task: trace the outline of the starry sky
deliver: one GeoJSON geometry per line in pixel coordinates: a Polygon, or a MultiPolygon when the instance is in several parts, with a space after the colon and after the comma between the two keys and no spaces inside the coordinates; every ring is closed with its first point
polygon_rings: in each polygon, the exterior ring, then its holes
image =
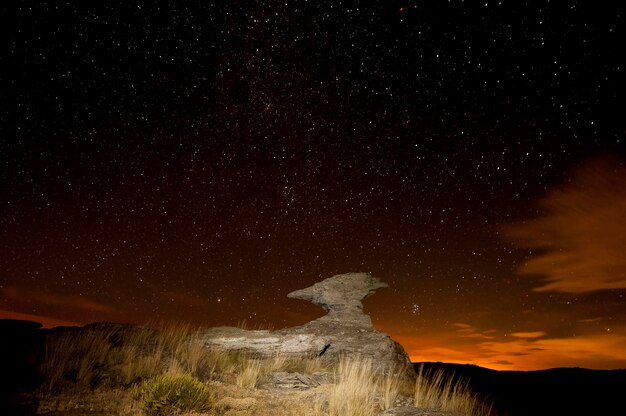
{"type": "Polygon", "coordinates": [[[401,343],[413,360],[471,363],[495,369],[526,370],[573,366],[603,369],[626,368],[626,115],[624,83],[624,7],[620,2],[341,0],[104,2],[19,0],[0,7],[0,25],[3,29],[0,63],[0,317],[37,320],[48,327],[103,321],[142,323],[166,320],[205,326],[246,324],[250,327],[275,328],[302,324],[324,313],[312,304],[286,298],[287,293],[339,273],[367,271],[391,285],[364,301],[376,327],[401,343]]]}

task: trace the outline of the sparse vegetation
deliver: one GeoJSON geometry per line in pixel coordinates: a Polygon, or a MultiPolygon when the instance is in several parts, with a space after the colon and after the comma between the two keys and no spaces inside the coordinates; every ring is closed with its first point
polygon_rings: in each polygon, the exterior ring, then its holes
{"type": "Polygon", "coordinates": [[[340,359],[336,372],[336,381],[331,393],[329,401],[329,412],[331,416],[372,416],[376,414],[375,401],[375,395],[377,388],[376,382],[372,368],[372,363],[368,360],[355,360],[348,358],[340,359]]]}
{"type": "Polygon", "coordinates": [[[141,415],[179,414],[210,415],[257,415],[372,416],[396,405],[399,401],[417,406],[452,411],[460,415],[489,416],[491,410],[471,393],[467,382],[440,372],[431,374],[420,371],[415,386],[398,376],[392,369],[381,374],[375,370],[372,361],[347,356],[331,368],[318,357],[303,359],[278,355],[263,359],[241,352],[208,349],[201,343],[198,332],[188,326],[162,325],[157,328],[141,328],[118,325],[99,325],[79,329],[48,333],[41,369],[43,382],[39,393],[41,410],[79,408],[86,406],[100,408],[108,414],[141,415]],[[282,397],[271,392],[272,375],[281,372],[303,375],[322,374],[323,385],[282,397]]]}
{"type": "Polygon", "coordinates": [[[159,330],[143,328],[131,328],[115,325],[92,327],[78,331],[73,330],[53,333],[48,335],[41,367],[42,376],[45,381],[45,386],[50,392],[69,382],[85,386],[94,386],[103,384],[127,386],[162,373],[175,361],[179,362],[184,370],[192,373],[198,370],[198,363],[202,359],[200,350],[192,345],[190,328],[183,326],[175,326],[164,327],[159,330]]]}
{"type": "Polygon", "coordinates": [[[407,380],[399,376],[398,372],[391,369],[382,373],[375,370],[372,361],[363,359],[354,359],[345,356],[340,361],[336,369],[335,382],[331,389],[329,404],[329,414],[333,416],[345,415],[350,416],[364,416],[377,415],[382,411],[394,407],[396,402],[407,388],[407,380]]]}
{"type": "Polygon", "coordinates": [[[76,337],[74,333],[65,332],[50,334],[45,343],[44,356],[41,366],[41,372],[46,388],[51,391],[57,388],[64,381],[70,381],[81,384],[90,385],[95,380],[98,368],[102,367],[102,363],[110,350],[110,344],[107,340],[107,334],[97,331],[86,330],[80,337],[76,337]]]}
{"type": "Polygon", "coordinates": [[[447,374],[441,369],[433,371],[424,371],[422,366],[420,366],[415,386],[414,403],[416,407],[421,407],[437,409],[448,411],[463,415],[480,416],[488,416],[492,414],[491,406],[474,395],[469,387],[469,381],[447,374]]]}
{"type": "Polygon", "coordinates": [[[398,371],[391,370],[379,378],[379,387],[381,399],[380,398],[379,406],[383,411],[393,407],[400,396],[406,381],[403,381],[398,375],[398,371]]]}
{"type": "Polygon", "coordinates": [[[262,374],[264,369],[261,360],[257,359],[247,359],[242,362],[241,368],[240,368],[236,377],[236,382],[237,386],[241,388],[252,389],[256,387],[262,374]]]}

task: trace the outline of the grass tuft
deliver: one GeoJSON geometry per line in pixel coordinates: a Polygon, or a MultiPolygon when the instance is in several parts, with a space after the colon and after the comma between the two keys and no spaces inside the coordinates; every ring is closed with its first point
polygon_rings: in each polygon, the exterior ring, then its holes
{"type": "Polygon", "coordinates": [[[404,382],[396,371],[389,371],[381,377],[378,382],[379,383],[378,387],[381,397],[379,403],[380,410],[386,410],[394,407],[396,402],[400,396],[401,391],[403,387],[404,382]]]}
{"type": "Polygon", "coordinates": [[[50,391],[60,387],[63,383],[72,382],[90,386],[98,382],[101,375],[101,369],[105,366],[107,358],[111,350],[109,339],[111,333],[107,331],[86,330],[79,336],[73,333],[53,333],[46,339],[43,359],[40,369],[42,377],[45,381],[45,387],[50,391]]]}
{"type": "Polygon", "coordinates": [[[264,366],[261,360],[257,359],[252,359],[246,358],[242,363],[239,371],[236,377],[236,385],[241,388],[250,389],[256,388],[259,381],[264,372],[264,366]]]}
{"type": "Polygon", "coordinates": [[[372,362],[369,360],[344,358],[339,361],[335,375],[336,383],[330,394],[329,403],[329,411],[331,416],[373,416],[377,413],[375,405],[375,393],[377,389],[376,381],[372,369],[372,362]]]}
{"type": "Polygon", "coordinates": [[[416,407],[429,408],[452,412],[463,415],[474,416],[488,416],[492,414],[492,406],[481,400],[473,393],[469,387],[469,381],[445,372],[441,369],[433,371],[423,371],[423,365],[419,368],[415,386],[414,403],[416,407]]]}

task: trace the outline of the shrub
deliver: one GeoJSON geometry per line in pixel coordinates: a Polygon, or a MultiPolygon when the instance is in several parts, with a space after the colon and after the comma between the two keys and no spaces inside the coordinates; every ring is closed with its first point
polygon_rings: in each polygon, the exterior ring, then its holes
{"type": "Polygon", "coordinates": [[[207,411],[211,406],[212,402],[212,398],[207,387],[201,382],[188,374],[164,374],[142,382],[138,387],[137,392],[142,402],[142,407],[146,414],[155,416],[172,414],[178,411],[207,411]]]}

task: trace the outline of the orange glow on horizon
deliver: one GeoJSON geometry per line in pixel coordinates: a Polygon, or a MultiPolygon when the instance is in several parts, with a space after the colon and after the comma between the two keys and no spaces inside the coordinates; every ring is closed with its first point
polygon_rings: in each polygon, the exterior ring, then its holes
{"type": "Polygon", "coordinates": [[[562,367],[579,367],[595,369],[626,369],[626,334],[614,334],[578,336],[569,338],[515,338],[497,341],[492,340],[473,343],[464,343],[445,336],[431,338],[409,337],[394,337],[405,349],[413,362],[439,362],[475,365],[496,370],[523,371],[541,370],[562,367]]]}

